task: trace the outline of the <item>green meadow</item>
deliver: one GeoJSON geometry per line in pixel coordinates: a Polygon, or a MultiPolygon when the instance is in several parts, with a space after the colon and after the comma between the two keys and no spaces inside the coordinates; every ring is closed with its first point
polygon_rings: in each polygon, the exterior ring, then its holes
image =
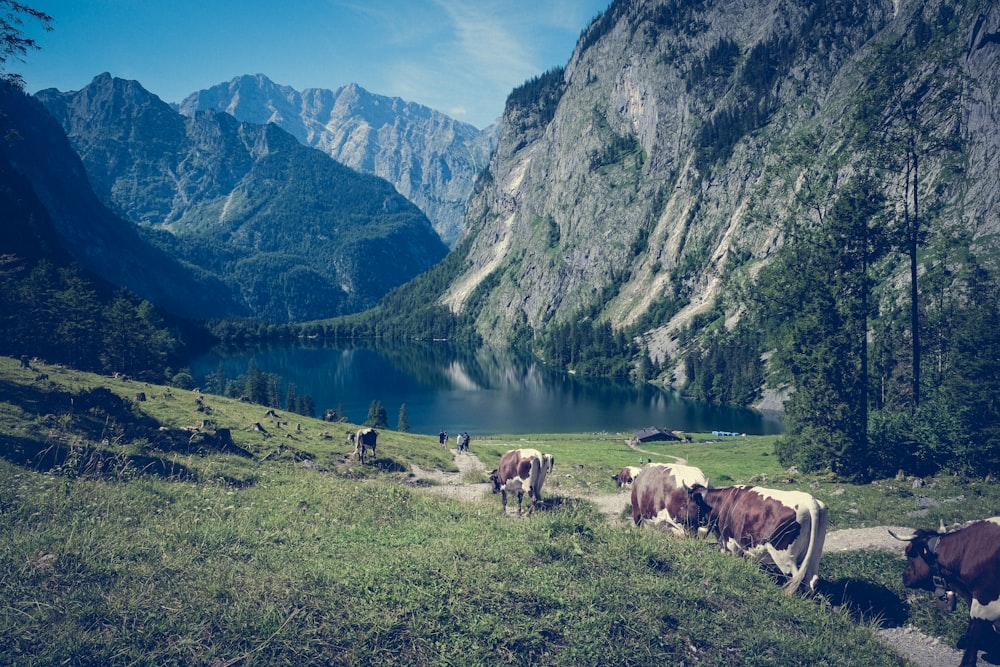
{"type": "MultiPolygon", "coordinates": [[[[502,514],[496,495],[469,502],[429,493],[413,468],[458,473],[453,457],[431,436],[381,431],[375,460],[363,466],[352,460],[346,435],[358,425],[325,422],[221,397],[37,364],[25,370],[13,359],[0,358],[0,634],[0,663],[14,665],[903,665],[907,663],[874,639],[879,624],[912,623],[952,644],[965,628],[967,609],[948,615],[933,610],[930,595],[901,588],[902,559],[884,552],[850,552],[823,556],[823,579],[875,590],[891,603],[788,595],[754,564],[720,553],[707,540],[675,540],[658,531],[634,529],[628,521],[610,521],[586,497],[618,493],[610,475],[640,459],[623,434],[534,435],[473,439],[471,448],[488,470],[507,448],[531,446],[555,455],[556,465],[544,488],[545,508],[520,518],[502,514]]],[[[772,453],[773,437],[714,438],[692,433],[692,442],[642,444],[642,457],[667,462],[679,457],[703,469],[715,485],[750,482],[808,490],[830,506],[830,528],[951,523],[997,514],[999,494],[988,482],[938,477],[915,489],[910,480],[885,480],[862,487],[783,470],[772,453]],[[909,516],[922,494],[941,501],[917,520],[909,516]]],[[[485,473],[464,476],[463,483],[485,483],[485,473]]]]}

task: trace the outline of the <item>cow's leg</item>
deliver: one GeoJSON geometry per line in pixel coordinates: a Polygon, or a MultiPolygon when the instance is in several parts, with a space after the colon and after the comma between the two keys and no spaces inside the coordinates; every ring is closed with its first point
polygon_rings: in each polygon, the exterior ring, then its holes
{"type": "Polygon", "coordinates": [[[982,619],[975,618],[971,618],[965,634],[959,642],[959,647],[964,647],[965,650],[959,667],[975,667],[977,664],[979,647],[981,646],[984,632],[990,629],[990,622],[982,619]]]}
{"type": "Polygon", "coordinates": [[[522,489],[517,492],[518,506],[518,516],[521,516],[522,512],[522,505],[524,493],[522,489]]]}
{"type": "Polygon", "coordinates": [[[671,533],[678,538],[685,538],[687,535],[685,527],[673,518],[668,516],[665,522],[671,533]]]}
{"type": "Polygon", "coordinates": [[[507,492],[505,488],[501,488],[502,506],[502,512],[506,515],[507,496],[507,492]]]}

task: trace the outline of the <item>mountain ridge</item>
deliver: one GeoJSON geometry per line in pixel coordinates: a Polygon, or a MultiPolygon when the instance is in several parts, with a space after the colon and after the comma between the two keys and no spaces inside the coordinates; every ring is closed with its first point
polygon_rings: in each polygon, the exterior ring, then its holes
{"type": "Polygon", "coordinates": [[[47,259],[61,265],[64,252],[85,268],[116,286],[123,287],[181,317],[197,319],[222,316],[246,316],[246,312],[235,303],[219,280],[146,243],[129,222],[122,219],[100,201],[91,188],[84,166],[57,123],[36,100],[5,84],[0,84],[0,111],[11,132],[0,144],[0,157],[12,171],[5,187],[23,188],[18,200],[24,205],[40,207],[41,211],[30,214],[27,220],[10,220],[13,235],[27,234],[36,239],[31,244],[42,254],[34,255],[28,248],[14,247],[20,256],[34,260],[47,259]]]}
{"type": "Polygon", "coordinates": [[[304,145],[274,124],[259,125],[241,122],[229,114],[206,111],[185,117],[137,83],[102,74],[83,90],[65,93],[48,89],[35,95],[66,130],[98,195],[127,219],[136,223],[150,242],[225,281],[248,313],[272,322],[302,321],[358,311],[370,306],[393,287],[420,273],[445,255],[447,250],[424,215],[383,179],[355,171],[304,145]]]}
{"type": "Polygon", "coordinates": [[[263,74],[238,76],[229,81],[191,94],[178,107],[181,113],[189,116],[202,109],[228,113],[240,120],[260,124],[273,123],[286,130],[303,144],[323,151],[338,161],[362,172],[377,175],[393,183],[400,193],[424,211],[445,243],[452,246],[461,235],[465,206],[476,178],[485,166],[494,141],[495,128],[481,130],[427,107],[395,97],[377,95],[352,82],[335,90],[310,88],[301,91],[273,82],[263,74]]]}

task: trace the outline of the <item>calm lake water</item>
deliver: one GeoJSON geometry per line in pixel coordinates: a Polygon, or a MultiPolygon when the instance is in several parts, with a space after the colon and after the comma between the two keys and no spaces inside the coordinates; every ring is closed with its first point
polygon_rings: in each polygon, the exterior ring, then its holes
{"type": "Polygon", "coordinates": [[[778,420],[755,411],[694,402],[654,387],[601,379],[586,379],[550,369],[533,362],[483,349],[472,352],[457,350],[445,343],[373,343],[363,346],[306,341],[285,345],[244,349],[217,349],[190,362],[196,382],[204,385],[206,375],[221,370],[229,380],[245,374],[250,366],[282,377],[282,400],[288,383],[295,383],[297,394],[313,397],[318,417],[329,407],[356,424],[366,421],[371,402],[378,399],[387,411],[389,428],[396,428],[401,404],[405,404],[411,433],[436,434],[442,429],[453,435],[466,431],[471,435],[631,431],[653,426],[668,430],[706,432],[715,430],[755,434],[777,434],[783,430],[778,420]]]}

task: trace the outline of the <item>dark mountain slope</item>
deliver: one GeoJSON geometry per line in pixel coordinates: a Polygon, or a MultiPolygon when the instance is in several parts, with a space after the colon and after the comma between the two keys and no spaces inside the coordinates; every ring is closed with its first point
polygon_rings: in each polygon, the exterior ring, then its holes
{"type": "Polygon", "coordinates": [[[83,166],[60,127],[37,101],[5,85],[0,90],[0,113],[11,130],[0,144],[0,171],[5,175],[2,190],[12,201],[12,206],[3,208],[4,229],[11,237],[4,244],[5,248],[28,259],[49,259],[61,266],[67,254],[82,266],[114,285],[125,287],[177,315],[193,318],[206,318],[243,313],[220,282],[192,267],[185,266],[172,257],[144,241],[132,225],[122,220],[101,203],[92,190],[83,166]]]}

